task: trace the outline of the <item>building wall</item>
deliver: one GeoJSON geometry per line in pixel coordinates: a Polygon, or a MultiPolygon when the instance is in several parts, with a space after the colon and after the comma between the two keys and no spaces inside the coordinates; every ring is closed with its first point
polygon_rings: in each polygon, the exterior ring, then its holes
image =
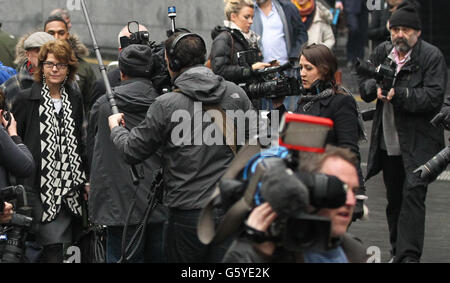
{"type": "MultiPolygon", "coordinates": [[[[117,50],[118,46],[117,34],[128,21],[135,20],[149,28],[151,40],[158,42],[166,39],[166,32],[171,26],[167,13],[168,6],[176,6],[177,10],[176,27],[186,27],[193,32],[200,34],[205,40],[209,47],[211,43],[210,31],[216,25],[223,24],[224,14],[224,0],[85,0],[100,51],[106,53],[117,50]]],[[[33,30],[43,28],[43,24],[49,13],[56,8],[70,8],[76,5],[76,0],[0,0],[0,20],[3,24],[2,29],[18,37],[33,30]]],[[[77,33],[86,45],[92,46],[92,41],[82,11],[71,11],[72,32],[77,33]]]]}

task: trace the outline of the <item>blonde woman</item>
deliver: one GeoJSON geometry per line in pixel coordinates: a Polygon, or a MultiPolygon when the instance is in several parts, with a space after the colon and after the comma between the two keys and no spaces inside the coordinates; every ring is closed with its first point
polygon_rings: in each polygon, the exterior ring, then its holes
{"type": "Polygon", "coordinates": [[[270,66],[270,64],[261,62],[260,53],[258,49],[258,42],[259,36],[249,29],[253,23],[254,11],[254,4],[252,0],[225,0],[225,17],[224,26],[216,26],[211,33],[213,40],[210,56],[211,62],[211,68],[213,72],[223,77],[227,80],[237,83],[242,83],[247,81],[252,78],[252,71],[260,69],[270,66]],[[247,56],[245,60],[247,64],[238,64],[237,52],[253,50],[253,56],[247,56]]]}

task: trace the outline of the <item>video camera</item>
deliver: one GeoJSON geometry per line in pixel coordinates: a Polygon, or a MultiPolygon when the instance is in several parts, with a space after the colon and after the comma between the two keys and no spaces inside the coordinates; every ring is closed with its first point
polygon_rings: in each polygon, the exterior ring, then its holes
{"type": "Polygon", "coordinates": [[[155,46],[155,41],[150,41],[150,35],[148,31],[139,31],[139,23],[136,21],[132,21],[128,22],[128,30],[130,34],[130,36],[129,37],[125,36],[120,37],[120,42],[122,50],[123,49],[130,45],[134,44],[147,45],[153,48],[154,44],[155,46]]]}
{"type": "Polygon", "coordinates": [[[2,227],[0,235],[0,262],[11,263],[18,263],[23,262],[24,258],[25,244],[26,239],[32,225],[31,208],[28,204],[26,192],[23,186],[19,185],[17,186],[11,186],[0,189],[0,199],[3,206],[3,201],[16,201],[15,211],[10,222],[2,227]]]}
{"type": "Polygon", "coordinates": [[[395,82],[396,74],[396,69],[394,61],[391,65],[381,64],[376,67],[369,61],[362,61],[358,58],[355,64],[355,69],[358,75],[363,75],[371,77],[375,79],[380,86],[382,90],[382,95],[387,97],[387,94],[393,86],[395,82]]]}
{"type": "MultiPolygon", "coordinates": [[[[302,84],[301,80],[294,77],[288,77],[285,73],[286,70],[293,69],[298,69],[298,66],[293,66],[289,63],[283,64],[285,65],[268,67],[260,70],[252,71],[253,79],[249,82],[240,85],[246,92],[250,99],[265,98],[274,98],[300,95],[302,92],[302,84]]],[[[251,49],[252,50],[242,51],[237,53],[238,65],[246,67],[251,67],[253,63],[257,62],[258,60],[257,50],[251,49]]]]}
{"type": "Polygon", "coordinates": [[[320,153],[324,151],[323,147],[327,134],[333,123],[330,119],[306,115],[287,113],[282,119],[279,147],[275,147],[262,151],[258,146],[247,146],[242,149],[230,165],[220,182],[208,205],[202,211],[198,225],[198,237],[205,244],[215,241],[217,243],[238,232],[249,234],[248,228],[244,223],[248,215],[253,208],[265,202],[269,203],[278,216],[260,242],[265,241],[272,241],[291,251],[300,251],[306,248],[320,250],[325,250],[330,247],[331,223],[329,218],[319,216],[314,213],[320,208],[337,208],[345,204],[346,198],[346,186],[336,177],[323,174],[308,173],[300,169],[300,165],[302,158],[301,154],[309,154],[320,153]],[[222,223],[215,230],[214,222],[211,216],[214,211],[225,212],[222,223]]]}

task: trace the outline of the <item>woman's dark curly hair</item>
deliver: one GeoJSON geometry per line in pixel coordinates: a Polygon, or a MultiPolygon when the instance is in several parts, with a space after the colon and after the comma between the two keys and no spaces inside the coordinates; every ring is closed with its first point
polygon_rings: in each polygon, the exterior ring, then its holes
{"type": "Polygon", "coordinates": [[[71,82],[75,80],[75,76],[78,68],[78,61],[73,50],[69,43],[65,40],[56,40],[48,42],[41,47],[38,57],[38,66],[37,70],[34,74],[34,80],[38,82],[42,82],[44,72],[43,71],[43,62],[47,60],[48,54],[52,54],[62,63],[68,64],[68,79],[66,83],[71,82]]]}

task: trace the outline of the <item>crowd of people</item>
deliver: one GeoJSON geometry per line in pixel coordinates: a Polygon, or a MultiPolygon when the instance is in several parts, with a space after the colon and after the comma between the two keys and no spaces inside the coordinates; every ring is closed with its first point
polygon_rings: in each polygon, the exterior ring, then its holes
{"type": "MultiPolygon", "coordinates": [[[[429,160],[445,146],[443,129],[430,126],[429,121],[440,112],[444,114],[446,123],[450,123],[450,98],[444,98],[448,76],[445,60],[439,49],[421,39],[422,26],[416,1],[411,0],[383,1],[383,10],[374,12],[369,23],[365,1],[273,0],[225,0],[224,23],[211,29],[212,45],[209,51],[202,36],[183,29],[172,32],[168,39],[156,47],[145,44],[121,45],[130,34],[125,26],[118,34],[119,44],[118,67],[107,74],[119,113],[113,113],[104,80],[98,79],[85,58],[89,52],[76,34],[71,32],[70,14],[61,8],[52,11],[40,30],[31,32],[16,40],[0,31],[0,61],[17,70],[0,87],[0,188],[23,184],[32,207],[33,224],[27,239],[23,260],[27,262],[64,262],[67,247],[76,243],[87,224],[105,227],[105,262],[365,262],[365,251],[361,243],[346,232],[350,224],[364,214],[365,181],[382,171],[388,203],[386,210],[391,248],[392,262],[420,262],[425,230],[425,200],[428,184],[412,172],[429,160]],[[324,139],[323,153],[302,156],[300,171],[335,176],[346,189],[343,202],[339,207],[309,208],[309,213],[329,220],[329,241],[325,250],[306,249],[292,252],[267,234],[280,213],[267,202],[253,207],[246,216],[243,233],[232,234],[221,242],[204,243],[198,236],[198,222],[218,183],[239,155],[239,151],[254,138],[253,133],[281,120],[287,112],[331,119],[333,126],[324,139]],[[381,65],[393,68],[396,77],[392,85],[383,90],[379,78],[365,72],[357,74],[361,98],[367,102],[377,101],[373,121],[367,175],[361,169],[360,141],[367,139],[360,111],[353,94],[337,80],[338,61],[333,51],[336,41],[330,5],[344,12],[348,28],[347,65],[353,66],[358,59],[363,59],[368,37],[375,45],[369,59],[374,67],[381,65]],[[261,82],[260,71],[287,64],[292,66],[278,75],[302,82],[293,96],[273,98],[250,96],[245,85],[261,82]],[[247,113],[256,110],[270,110],[268,117],[246,127],[240,144],[228,120],[227,113],[239,111],[247,113]],[[129,257],[125,248],[143,229],[143,240],[129,257]],[[145,222],[150,200],[155,200],[149,221],[145,222]],[[155,183],[162,179],[162,183],[155,192],[155,183]]],[[[0,221],[7,224],[15,212],[13,205],[5,201],[0,221]]],[[[216,206],[215,224],[222,223],[226,212],[216,206]]]]}

